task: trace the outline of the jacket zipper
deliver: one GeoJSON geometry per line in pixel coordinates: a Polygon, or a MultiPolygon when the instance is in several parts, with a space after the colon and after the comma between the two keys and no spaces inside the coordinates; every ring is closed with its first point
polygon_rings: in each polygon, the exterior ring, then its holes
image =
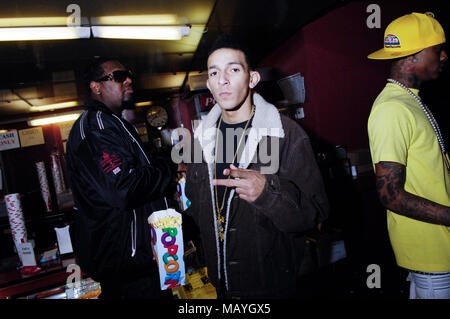
{"type": "MultiPolygon", "coordinates": [[[[132,249],[131,257],[134,257],[136,252],[136,236],[137,222],[135,209],[133,209],[133,220],[131,226],[131,251],[132,249]]],[[[112,115],[116,118],[117,118],[125,130],[129,135],[134,143],[137,145],[144,156],[148,164],[150,165],[150,162],[147,156],[137,141],[129,131],[124,124],[121,119],[114,114],[112,115]]]]}
{"type": "MultiPolygon", "coordinates": [[[[229,216],[231,208],[231,203],[233,199],[235,194],[235,190],[233,190],[229,193],[229,197],[227,201],[227,210],[225,222],[224,236],[223,249],[223,259],[224,277],[226,289],[227,291],[229,290],[227,269],[226,262],[226,242],[229,222],[229,216]]],[[[220,273],[220,268],[219,271],[220,273]]]]}
{"type": "Polygon", "coordinates": [[[134,257],[136,252],[136,232],[137,234],[136,227],[136,213],[134,209],[133,210],[133,220],[131,224],[131,248],[132,250],[131,257],[134,257]]]}

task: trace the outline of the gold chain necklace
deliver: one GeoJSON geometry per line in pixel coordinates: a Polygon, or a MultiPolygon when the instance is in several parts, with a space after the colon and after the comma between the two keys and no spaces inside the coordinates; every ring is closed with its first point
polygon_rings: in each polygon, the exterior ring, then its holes
{"type": "MultiPolygon", "coordinates": [[[[219,201],[218,196],[217,185],[215,185],[215,198],[217,214],[218,231],[220,240],[223,241],[224,239],[224,230],[223,225],[226,219],[221,214],[224,207],[226,196],[227,191],[228,187],[226,187],[223,196],[221,205],[219,208],[219,201]]],[[[244,136],[254,112],[254,106],[252,106],[251,113],[244,128],[244,130],[241,136],[238,144],[231,164],[235,165],[234,164],[237,155],[244,136]]],[[[217,128],[215,145],[214,170],[214,179],[216,179],[217,175],[216,162],[217,164],[217,158],[218,140],[220,128],[222,120],[222,116],[221,114],[217,128]]],[[[227,178],[230,179],[231,175],[227,178]]]]}

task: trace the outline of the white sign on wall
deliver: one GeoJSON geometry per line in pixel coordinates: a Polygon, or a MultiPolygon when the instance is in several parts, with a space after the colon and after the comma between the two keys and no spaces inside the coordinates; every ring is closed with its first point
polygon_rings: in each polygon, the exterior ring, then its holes
{"type": "Polygon", "coordinates": [[[17,148],[21,147],[20,146],[19,136],[18,135],[17,130],[11,130],[13,131],[3,132],[5,133],[0,133],[0,151],[17,148]]]}

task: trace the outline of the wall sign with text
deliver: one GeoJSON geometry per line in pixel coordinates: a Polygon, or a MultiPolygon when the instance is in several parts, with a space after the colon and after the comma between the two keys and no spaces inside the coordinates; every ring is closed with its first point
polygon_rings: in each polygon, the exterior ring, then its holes
{"type": "Polygon", "coordinates": [[[30,146],[45,144],[45,142],[42,127],[36,127],[32,128],[20,130],[19,131],[19,135],[20,139],[21,147],[25,147],[30,146]]]}
{"type": "Polygon", "coordinates": [[[11,131],[0,133],[0,151],[11,149],[19,148],[20,146],[19,136],[18,135],[17,130],[11,130],[11,131]]]}

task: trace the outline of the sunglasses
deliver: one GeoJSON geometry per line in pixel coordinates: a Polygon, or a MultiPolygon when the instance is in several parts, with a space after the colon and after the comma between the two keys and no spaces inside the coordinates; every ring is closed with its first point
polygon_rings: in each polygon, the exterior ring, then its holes
{"type": "Polygon", "coordinates": [[[106,75],[99,79],[95,80],[95,82],[110,81],[120,82],[124,82],[127,78],[129,78],[133,81],[134,80],[134,76],[132,72],[130,71],[116,70],[118,71],[114,71],[106,75]]]}

